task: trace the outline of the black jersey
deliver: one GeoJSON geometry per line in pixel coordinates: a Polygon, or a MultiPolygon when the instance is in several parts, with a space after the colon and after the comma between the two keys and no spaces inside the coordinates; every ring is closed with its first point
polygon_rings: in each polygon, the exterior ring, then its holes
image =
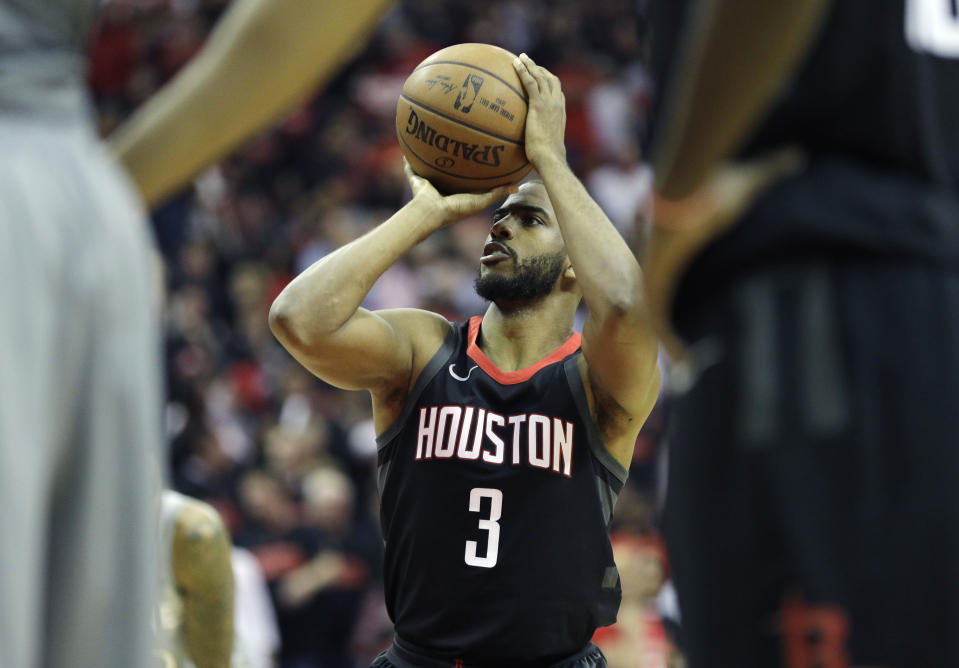
{"type": "Polygon", "coordinates": [[[516,372],[500,372],[477,346],[482,317],[475,317],[467,323],[454,324],[442,347],[424,369],[397,421],[378,437],[381,520],[385,543],[385,585],[387,606],[399,638],[436,656],[464,662],[466,666],[543,665],[583,649],[597,626],[613,624],[622,594],[607,532],[612,509],[628,473],[604,448],[590,416],[578,368],[580,337],[578,333],[538,364],[516,372]]]}
{"type": "MultiPolygon", "coordinates": [[[[959,261],[959,10],[954,0],[834,0],[807,55],[739,153],[744,159],[788,144],[802,148],[810,160],[807,170],[769,190],[730,233],[704,253],[693,266],[681,292],[717,288],[724,279],[756,262],[776,261],[787,254],[828,250],[866,255],[897,256],[947,262],[959,261]]],[[[676,67],[676,57],[692,4],[687,0],[657,0],[650,17],[653,40],[653,68],[659,94],[650,142],[655,153],[657,128],[666,123],[662,101],[676,67]]]]}

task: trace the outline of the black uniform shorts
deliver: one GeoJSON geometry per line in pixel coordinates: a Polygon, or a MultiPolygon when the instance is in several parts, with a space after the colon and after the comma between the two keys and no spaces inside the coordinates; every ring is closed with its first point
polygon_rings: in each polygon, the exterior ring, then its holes
{"type": "Polygon", "coordinates": [[[703,364],[698,381],[670,407],[668,492],[663,525],[682,614],[682,639],[691,668],[874,665],[905,667],[959,666],[959,424],[959,270],[915,260],[820,258],[775,263],[716,290],[709,298],[677,305],[676,322],[703,364]]]}
{"type": "MultiPolygon", "coordinates": [[[[482,666],[460,660],[438,659],[411,648],[409,643],[396,639],[393,644],[373,661],[370,668],[523,668],[526,664],[515,664],[491,666],[486,664],[482,666]]],[[[607,668],[605,656],[594,643],[589,643],[582,651],[542,668],[607,668]]]]}

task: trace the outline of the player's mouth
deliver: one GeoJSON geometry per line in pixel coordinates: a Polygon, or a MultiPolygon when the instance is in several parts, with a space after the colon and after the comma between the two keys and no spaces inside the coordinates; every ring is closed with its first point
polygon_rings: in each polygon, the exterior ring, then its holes
{"type": "Polygon", "coordinates": [[[483,254],[480,260],[482,264],[487,265],[494,264],[502,260],[509,259],[513,259],[514,255],[514,251],[505,245],[498,242],[488,242],[483,249],[483,254]]]}

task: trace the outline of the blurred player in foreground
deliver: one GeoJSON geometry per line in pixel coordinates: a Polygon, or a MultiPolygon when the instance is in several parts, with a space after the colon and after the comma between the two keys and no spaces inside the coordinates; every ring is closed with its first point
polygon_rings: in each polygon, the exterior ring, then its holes
{"type": "MultiPolygon", "coordinates": [[[[155,567],[154,495],[148,457],[161,457],[159,348],[149,235],[143,210],[131,186],[96,138],[85,82],[87,34],[96,17],[98,0],[6,1],[0,4],[0,262],[0,507],[5,508],[4,549],[0,550],[0,665],[13,667],[128,668],[152,665],[150,618],[155,567]]],[[[199,57],[117,134],[116,147],[148,202],[155,203],[272,119],[332,73],[350,55],[387,3],[380,0],[352,1],[348,6],[304,0],[240,0],[231,7],[199,57]]]]}
{"type": "Polygon", "coordinates": [[[385,577],[387,605],[397,631],[392,647],[374,662],[374,666],[606,666],[605,658],[589,640],[596,627],[614,622],[621,592],[606,527],[626,475],[636,437],[658,394],[657,346],[642,298],[640,269],[622,238],[565,163],[565,101],[558,78],[523,56],[514,63],[529,97],[525,151],[543,180],[484,193],[443,196],[407,167],[414,198],[381,226],[315,263],[281,292],[271,311],[272,330],[299,361],[332,385],[371,392],[377,433],[381,519],[386,544],[385,577]],[[492,302],[485,314],[456,325],[435,313],[412,309],[369,312],[359,306],[376,280],[411,248],[437,230],[479,212],[509,193],[495,213],[480,263],[477,292],[492,302]],[[581,335],[573,332],[574,313],[584,297],[590,312],[581,335]]]}
{"type": "Polygon", "coordinates": [[[234,589],[230,537],[215,509],[205,503],[170,490],[164,490],[161,499],[159,557],[160,588],[158,610],[159,650],[162,668],[243,668],[242,656],[234,644],[234,589]]]}
{"type": "Polygon", "coordinates": [[[650,301],[677,334],[666,338],[675,352],[685,341],[684,367],[699,377],[673,410],[665,529],[691,667],[959,666],[959,410],[959,47],[959,16],[950,0],[727,2],[662,2],[652,20],[660,88],[667,91],[656,134],[658,212],[646,267],[650,301]]]}

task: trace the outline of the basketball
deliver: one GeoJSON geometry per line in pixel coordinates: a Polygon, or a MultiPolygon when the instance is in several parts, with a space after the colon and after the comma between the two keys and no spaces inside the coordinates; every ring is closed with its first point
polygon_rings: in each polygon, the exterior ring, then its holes
{"type": "Polygon", "coordinates": [[[419,64],[405,82],[397,105],[396,130],[401,147],[414,172],[430,180],[437,189],[445,193],[480,191],[519,181],[532,169],[525,155],[524,139],[527,99],[521,82],[512,65],[515,55],[500,47],[478,43],[464,43],[445,48],[434,53],[419,64]]]}

